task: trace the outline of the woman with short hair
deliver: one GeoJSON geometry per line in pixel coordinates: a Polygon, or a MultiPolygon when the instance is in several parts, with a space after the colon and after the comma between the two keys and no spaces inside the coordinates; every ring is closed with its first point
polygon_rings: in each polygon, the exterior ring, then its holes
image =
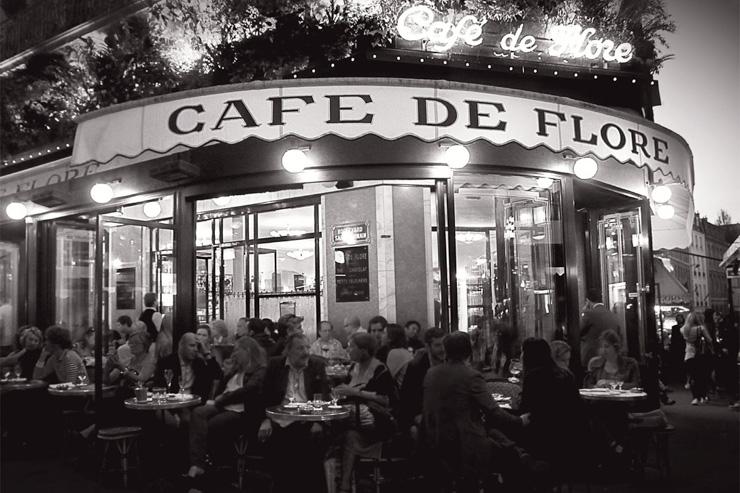
{"type": "Polygon", "coordinates": [[[32,326],[26,326],[19,334],[19,340],[20,348],[7,356],[0,359],[0,367],[19,367],[21,378],[29,379],[33,377],[34,368],[42,352],[43,337],[40,330],[36,327],[32,326]]]}
{"type": "Polygon", "coordinates": [[[123,387],[133,388],[138,385],[143,385],[150,381],[154,375],[155,365],[154,357],[150,351],[151,341],[147,332],[138,332],[130,336],[128,342],[132,355],[131,359],[127,365],[122,364],[116,355],[108,359],[104,373],[109,384],[119,384],[123,387]]]}
{"type": "Polygon", "coordinates": [[[206,463],[206,452],[211,446],[220,444],[230,446],[232,439],[243,433],[253,436],[259,422],[260,393],[266,370],[267,360],[265,350],[250,336],[243,336],[236,340],[233,353],[227,361],[227,370],[217,389],[215,399],[208,400],[206,404],[195,409],[192,414],[189,431],[190,449],[190,469],[187,476],[195,478],[205,473],[206,463]]]}
{"type": "Polygon", "coordinates": [[[69,329],[56,325],[52,325],[46,329],[45,334],[46,339],[44,347],[34,368],[33,378],[56,383],[77,383],[81,376],[87,377],[87,373],[81,358],[72,348],[72,343],[69,329]]]}

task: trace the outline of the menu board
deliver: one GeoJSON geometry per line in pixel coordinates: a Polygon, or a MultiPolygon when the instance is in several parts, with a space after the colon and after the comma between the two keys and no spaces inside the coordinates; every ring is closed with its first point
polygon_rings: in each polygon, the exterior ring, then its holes
{"type": "Polygon", "coordinates": [[[135,307],[136,269],[132,267],[130,268],[120,268],[116,270],[116,309],[120,310],[136,308],[135,307]]]}
{"type": "Polygon", "coordinates": [[[353,247],[335,248],[335,255],[336,291],[336,302],[356,302],[369,301],[369,279],[368,246],[361,246],[359,247],[353,247]]]}

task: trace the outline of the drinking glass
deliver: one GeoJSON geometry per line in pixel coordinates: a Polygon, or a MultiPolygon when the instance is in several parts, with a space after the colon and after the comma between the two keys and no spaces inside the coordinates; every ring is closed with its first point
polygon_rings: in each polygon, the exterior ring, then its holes
{"type": "Polygon", "coordinates": [[[80,385],[86,385],[88,382],[88,377],[86,373],[84,374],[83,374],[78,375],[78,377],[80,385]]]}
{"type": "Polygon", "coordinates": [[[166,387],[168,391],[171,390],[171,386],[174,375],[174,373],[172,369],[165,369],[164,372],[164,377],[166,381],[166,387]]]}
{"type": "Polygon", "coordinates": [[[618,390],[622,390],[622,389],[624,382],[622,381],[618,381],[616,382],[617,388],[618,390]]]}
{"type": "Polygon", "coordinates": [[[166,399],[166,389],[162,387],[156,387],[152,389],[153,394],[153,398],[155,402],[161,402],[166,399]]]}
{"type": "Polygon", "coordinates": [[[178,393],[180,398],[184,398],[183,380],[182,376],[178,376],[177,379],[178,389],[179,389],[178,393]]]}
{"type": "Polygon", "coordinates": [[[518,359],[512,359],[511,361],[510,368],[510,372],[512,376],[517,377],[520,375],[522,366],[520,360],[518,359]]]}
{"type": "Polygon", "coordinates": [[[16,379],[20,379],[22,374],[22,369],[20,365],[15,365],[14,368],[14,375],[16,379]]]}
{"type": "Polygon", "coordinates": [[[320,393],[316,393],[313,395],[313,399],[314,405],[320,405],[322,402],[323,404],[323,395],[320,393]]]}
{"type": "Polygon", "coordinates": [[[338,401],[340,397],[340,395],[336,389],[337,388],[332,388],[331,391],[331,405],[335,407],[338,405],[338,401]]]}

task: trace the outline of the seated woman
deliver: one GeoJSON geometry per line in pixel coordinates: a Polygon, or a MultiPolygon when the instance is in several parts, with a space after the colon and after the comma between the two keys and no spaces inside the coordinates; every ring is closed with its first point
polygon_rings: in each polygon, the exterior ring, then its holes
{"type": "Polygon", "coordinates": [[[355,363],[350,371],[350,383],[334,387],[334,392],[355,402],[355,414],[352,427],[346,432],[343,442],[341,483],[340,487],[342,492],[350,491],[352,474],[357,456],[379,456],[383,440],[392,436],[394,421],[390,411],[397,401],[397,391],[392,377],[386,366],[374,357],[377,341],[373,335],[366,333],[354,333],[351,338],[348,346],[350,359],[355,363]]]}
{"type": "Polygon", "coordinates": [[[46,329],[44,347],[34,368],[33,378],[46,380],[52,383],[78,383],[81,377],[87,378],[86,369],[80,357],[72,348],[71,336],[69,329],[56,325],[52,325],[46,329]]]}
{"type": "Polygon", "coordinates": [[[389,350],[386,360],[386,364],[399,389],[401,387],[405,373],[407,365],[413,358],[413,354],[408,348],[408,344],[405,329],[397,324],[388,324],[386,330],[387,346],[389,350]]]}
{"type": "Polygon", "coordinates": [[[132,394],[131,390],[139,385],[143,385],[150,381],[154,375],[155,365],[154,356],[150,351],[151,341],[147,332],[144,331],[133,334],[129,339],[128,343],[132,355],[131,359],[126,366],[120,361],[119,357],[115,354],[108,359],[104,371],[105,380],[109,384],[116,384],[125,389],[125,394],[132,394]]]}
{"type": "Polygon", "coordinates": [[[19,335],[19,341],[21,348],[5,357],[0,358],[0,367],[4,368],[9,367],[12,369],[20,370],[20,378],[33,379],[34,368],[41,354],[43,339],[40,330],[36,327],[31,326],[23,329],[19,335]]]}
{"type": "Polygon", "coordinates": [[[625,390],[639,386],[640,380],[639,366],[635,359],[620,354],[621,344],[621,339],[619,334],[613,330],[606,330],[599,335],[599,355],[594,357],[589,362],[584,383],[587,388],[600,387],[607,387],[620,385],[625,390]]]}
{"type": "Polygon", "coordinates": [[[86,367],[94,366],[94,362],[95,358],[94,354],[95,342],[95,329],[89,328],[78,341],[74,343],[74,349],[82,359],[86,367]]]}
{"type": "Polygon", "coordinates": [[[526,338],[522,344],[523,382],[520,411],[528,414],[529,424],[524,430],[525,442],[524,447],[533,455],[548,462],[557,470],[561,471],[570,464],[577,464],[572,455],[563,453],[564,444],[569,444],[568,450],[586,450],[582,445],[586,436],[584,407],[572,373],[556,364],[551,357],[551,350],[546,340],[535,338],[526,338]]]}
{"type": "Polygon", "coordinates": [[[344,360],[348,360],[348,355],[342,346],[340,341],[333,336],[333,325],[328,321],[320,321],[319,338],[310,346],[310,354],[322,357],[328,360],[337,359],[344,360]]]}
{"type": "Polygon", "coordinates": [[[234,351],[226,363],[227,370],[217,389],[216,398],[197,408],[192,413],[189,431],[190,449],[190,469],[187,475],[194,478],[205,473],[208,445],[227,445],[230,449],[232,440],[242,433],[248,433],[250,437],[254,435],[260,415],[259,408],[261,387],[264,379],[267,362],[265,350],[252,337],[244,336],[236,341],[234,351]]]}

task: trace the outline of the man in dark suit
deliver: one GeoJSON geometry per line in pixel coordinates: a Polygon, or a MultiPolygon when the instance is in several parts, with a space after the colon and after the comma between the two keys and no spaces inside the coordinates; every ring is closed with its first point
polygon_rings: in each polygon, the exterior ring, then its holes
{"type": "Polygon", "coordinates": [[[607,309],[603,304],[601,291],[596,289],[589,289],[580,322],[580,355],[583,368],[588,368],[588,362],[594,357],[598,355],[599,339],[600,334],[606,330],[614,330],[616,333],[621,334],[619,322],[616,315],[607,309]]]}
{"type": "MultiPolygon", "coordinates": [[[[274,421],[265,417],[258,431],[258,437],[261,442],[266,442],[266,452],[272,468],[276,491],[322,491],[325,487],[322,465],[325,451],[322,426],[319,422],[286,422],[274,421]]],[[[304,334],[296,332],[286,338],[284,355],[274,357],[269,361],[263,387],[263,409],[293,401],[298,402],[313,401],[314,395],[320,394],[323,400],[328,400],[329,388],[324,360],[309,354],[310,345],[304,334]]]]}
{"type": "Polygon", "coordinates": [[[194,333],[188,332],[181,337],[178,346],[178,351],[158,361],[154,377],[154,386],[166,386],[165,370],[173,370],[172,387],[167,389],[168,392],[174,391],[179,381],[183,391],[199,396],[204,403],[210,398],[215,385],[223,377],[223,373],[215,358],[204,352],[203,347],[197,340],[194,333]]]}
{"type": "Polygon", "coordinates": [[[500,408],[488,391],[482,374],[470,367],[468,363],[472,354],[472,344],[467,333],[455,332],[445,337],[444,344],[447,362],[431,368],[424,379],[424,391],[423,412],[426,441],[430,449],[444,469],[451,472],[458,480],[458,491],[477,491],[477,480],[485,476],[488,470],[498,461],[496,471],[517,471],[522,453],[499,429],[518,429],[526,423],[526,418],[521,418],[500,408]]]}
{"type": "Polygon", "coordinates": [[[443,341],[445,333],[442,329],[434,327],[429,329],[424,333],[425,347],[416,352],[414,359],[408,363],[405,376],[400,391],[400,417],[401,425],[405,430],[414,427],[411,431],[413,437],[416,438],[418,429],[421,423],[422,415],[423,387],[424,379],[429,369],[440,364],[444,363],[445,353],[443,341]]]}

